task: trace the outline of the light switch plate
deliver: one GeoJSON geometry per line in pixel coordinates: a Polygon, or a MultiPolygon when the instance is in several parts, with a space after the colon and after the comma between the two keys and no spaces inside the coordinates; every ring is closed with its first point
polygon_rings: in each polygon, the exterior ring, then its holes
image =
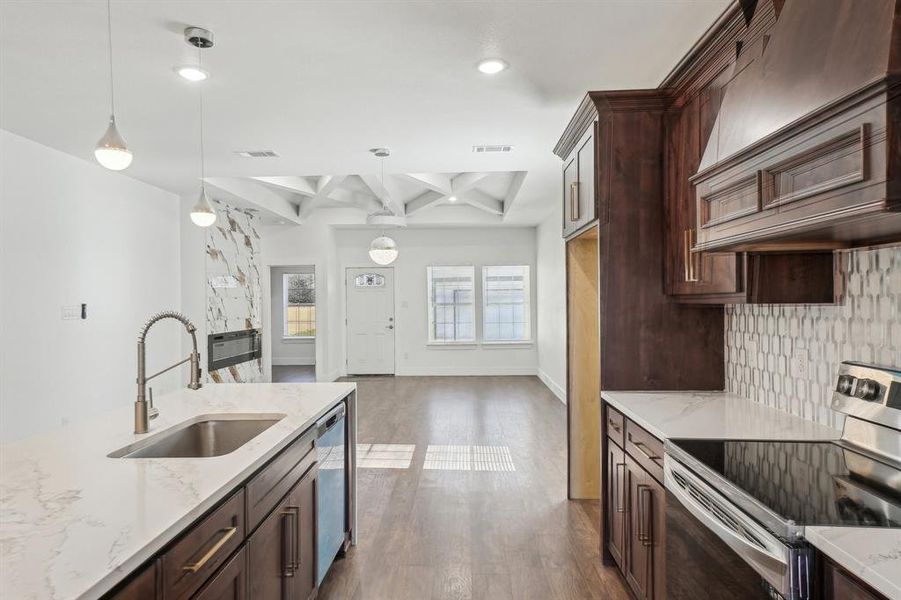
{"type": "Polygon", "coordinates": [[[61,306],[61,320],[79,320],[81,317],[81,309],[80,305],[74,305],[70,306],[61,306]]]}

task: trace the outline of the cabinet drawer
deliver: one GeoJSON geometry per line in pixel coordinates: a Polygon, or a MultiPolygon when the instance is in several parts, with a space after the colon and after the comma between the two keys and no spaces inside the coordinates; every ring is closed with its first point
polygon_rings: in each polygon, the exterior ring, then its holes
{"type": "Polygon", "coordinates": [[[628,454],[659,482],[663,482],[663,467],[664,447],[662,442],[632,421],[627,419],[625,429],[626,436],[624,448],[628,454]]]}
{"type": "Polygon", "coordinates": [[[247,561],[246,550],[242,548],[200,591],[192,600],[246,600],[247,561]]]}
{"type": "Polygon", "coordinates": [[[260,471],[246,486],[247,517],[248,531],[253,531],[265,517],[288,492],[307,470],[316,459],[313,451],[316,432],[313,428],[303,434],[294,442],[260,471]]]}
{"type": "Polygon", "coordinates": [[[244,502],[244,491],[240,490],[198,524],[193,527],[162,556],[162,563],[164,596],[169,600],[187,598],[197,590],[225,561],[243,542],[245,535],[244,502]]]}
{"type": "Polygon", "coordinates": [[[620,412],[613,408],[608,403],[607,408],[607,420],[606,427],[608,437],[621,447],[624,447],[625,423],[624,416],[620,412]]]}

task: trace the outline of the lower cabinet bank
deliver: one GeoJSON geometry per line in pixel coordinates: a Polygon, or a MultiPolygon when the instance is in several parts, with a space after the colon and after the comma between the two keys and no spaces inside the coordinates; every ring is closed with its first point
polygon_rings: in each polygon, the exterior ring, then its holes
{"type": "Polygon", "coordinates": [[[305,432],[234,491],[223,501],[182,533],[156,556],[104,597],[111,600],[179,600],[189,598],[207,600],[249,599],[306,600],[317,595],[317,528],[316,513],[319,466],[315,444],[318,430],[315,426],[305,432]]]}

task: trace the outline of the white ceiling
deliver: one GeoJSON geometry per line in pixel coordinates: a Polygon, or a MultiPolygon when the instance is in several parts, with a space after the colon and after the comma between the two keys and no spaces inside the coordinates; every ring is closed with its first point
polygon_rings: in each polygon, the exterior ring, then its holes
{"type": "MultiPolygon", "coordinates": [[[[197,52],[182,42],[183,27],[194,24],[214,30],[216,46],[204,52],[204,63],[213,75],[205,86],[207,177],[229,178],[328,173],[370,173],[375,170],[369,148],[385,145],[393,150],[384,170],[391,173],[529,172],[505,224],[535,224],[546,214],[559,194],[559,160],[550,152],[586,90],[654,87],[728,4],[730,0],[692,0],[417,2],[333,2],[221,0],[171,1],[113,0],[117,121],[136,158],[126,174],[179,194],[196,194],[199,174],[197,86],[175,76],[173,66],[193,62],[197,52]],[[511,69],[491,78],[476,71],[475,62],[487,56],[503,57],[511,69]],[[246,160],[233,153],[244,149],[277,151],[280,158],[246,160]],[[512,153],[473,154],[475,144],[513,144],[512,153]]],[[[0,127],[90,161],[94,145],[105,130],[109,109],[104,1],[1,0],[0,5],[0,127]]]]}

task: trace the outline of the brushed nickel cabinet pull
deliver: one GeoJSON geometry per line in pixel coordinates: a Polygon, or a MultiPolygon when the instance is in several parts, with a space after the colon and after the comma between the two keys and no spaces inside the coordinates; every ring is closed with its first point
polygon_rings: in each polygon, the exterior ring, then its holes
{"type": "Polygon", "coordinates": [[[647,445],[642,442],[638,441],[630,440],[637,449],[648,459],[658,464],[661,460],[661,457],[654,455],[650,450],[647,445]]]}
{"type": "Polygon", "coordinates": [[[183,566],[182,570],[195,573],[204,567],[213,557],[237,532],[237,527],[228,527],[219,531],[223,534],[217,542],[198,560],[183,566]]]}
{"type": "Polygon", "coordinates": [[[615,467],[613,476],[614,478],[614,510],[618,513],[623,513],[627,512],[625,506],[625,498],[624,487],[622,491],[620,491],[618,483],[618,475],[620,467],[625,468],[626,464],[625,462],[621,463],[615,463],[614,467],[615,467]]]}
{"type": "Polygon", "coordinates": [[[299,507],[289,507],[282,512],[282,539],[283,573],[283,577],[293,577],[299,568],[298,549],[298,541],[297,528],[299,507]]]}
{"type": "Polygon", "coordinates": [[[696,256],[691,251],[694,241],[695,230],[692,227],[683,231],[684,259],[684,276],[685,282],[692,283],[700,281],[695,271],[695,264],[696,256]]]}
{"type": "Polygon", "coordinates": [[[639,508],[643,507],[645,503],[643,500],[646,492],[648,500],[646,509],[641,512],[639,527],[639,537],[643,546],[647,547],[652,546],[653,542],[652,535],[652,523],[653,495],[651,487],[646,485],[641,485],[639,488],[639,508]]]}
{"type": "Polygon", "coordinates": [[[574,222],[580,220],[579,191],[579,181],[575,181],[570,184],[570,220],[574,222]]]}

